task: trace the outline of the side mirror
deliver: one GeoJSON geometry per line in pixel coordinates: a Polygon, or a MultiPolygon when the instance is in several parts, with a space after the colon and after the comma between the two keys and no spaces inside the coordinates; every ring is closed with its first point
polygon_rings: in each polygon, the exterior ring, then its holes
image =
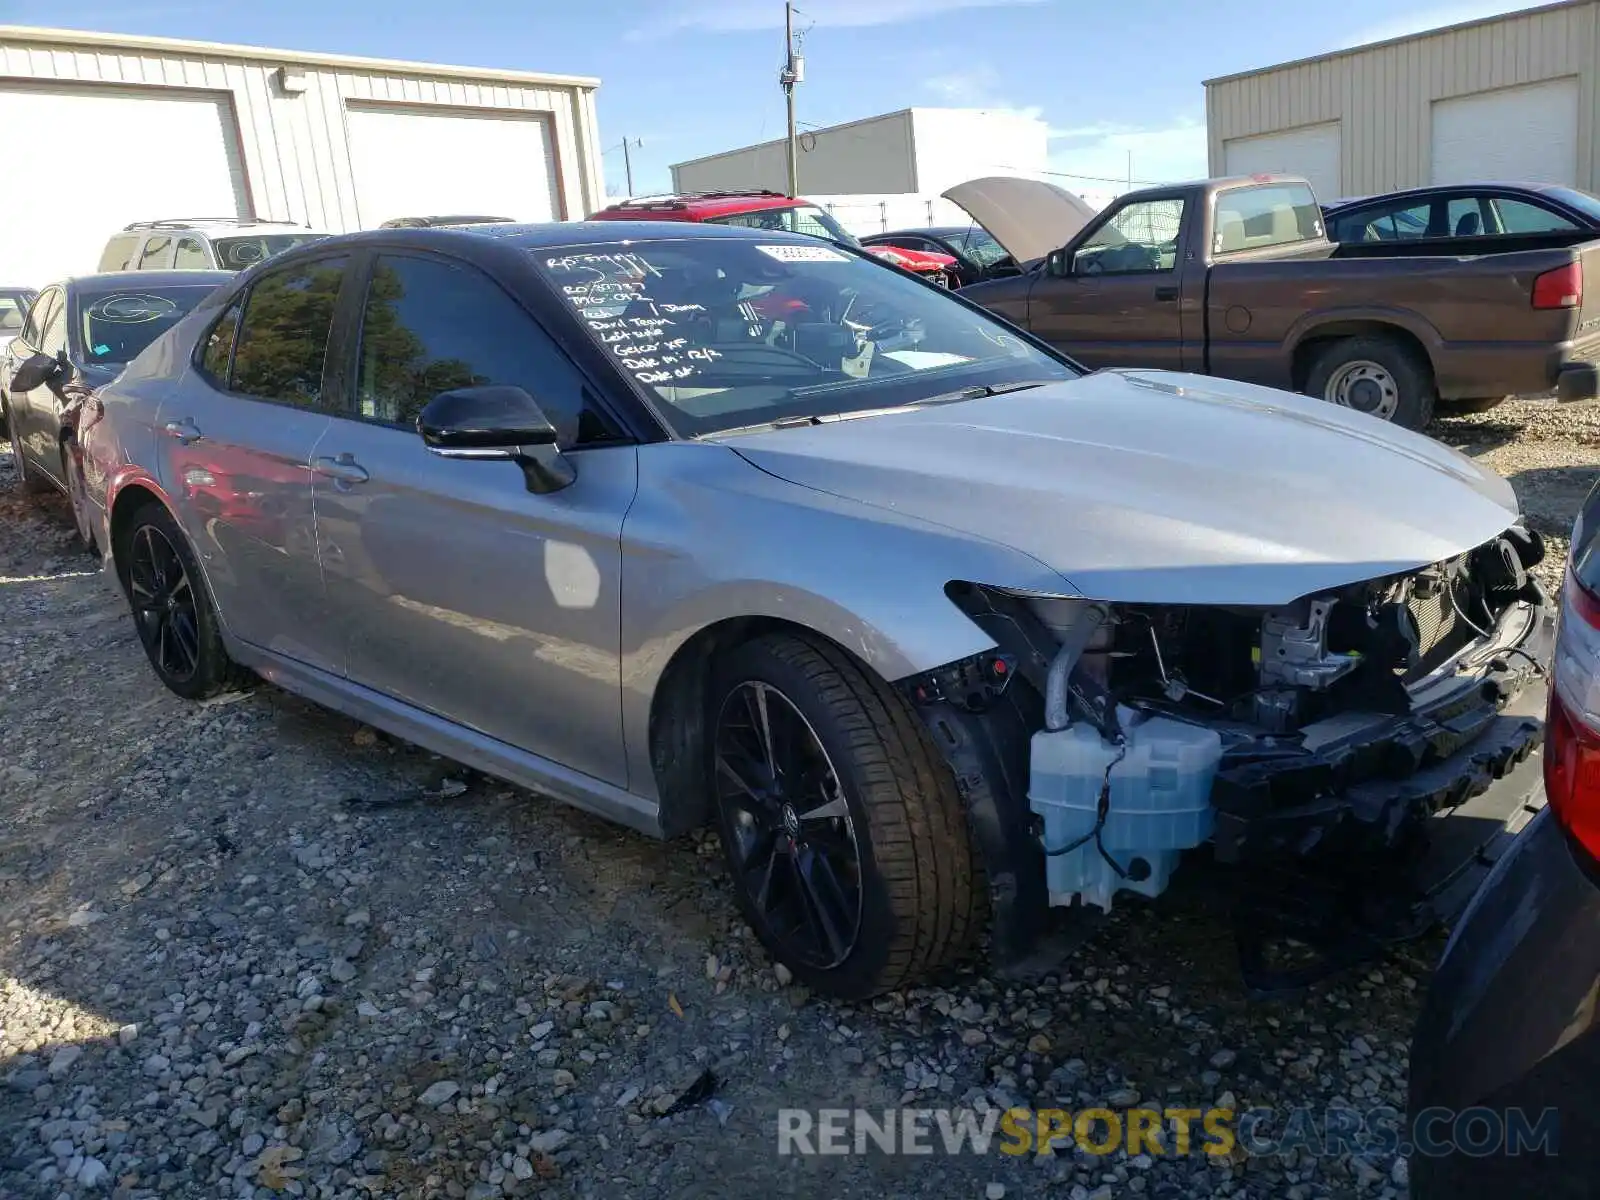
{"type": "Polygon", "coordinates": [[[30,391],[54,380],[65,368],[64,354],[59,357],[36,352],[20,364],[11,377],[10,386],[13,391],[22,392],[30,391]]]}
{"type": "Polygon", "coordinates": [[[422,410],[416,426],[428,451],[445,458],[512,460],[523,469],[529,492],[548,493],[567,487],[576,479],[576,471],[557,447],[558,431],[526,390],[513,386],[494,385],[455,389],[437,394],[422,410]]]}
{"type": "Polygon", "coordinates": [[[1068,277],[1072,274],[1071,267],[1071,257],[1064,248],[1050,252],[1046,259],[1046,271],[1050,276],[1060,278],[1068,277]]]}

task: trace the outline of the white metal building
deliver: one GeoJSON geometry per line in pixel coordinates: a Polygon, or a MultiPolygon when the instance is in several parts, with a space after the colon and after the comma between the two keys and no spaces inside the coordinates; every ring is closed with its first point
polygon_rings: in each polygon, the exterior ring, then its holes
{"type": "Polygon", "coordinates": [[[132,220],[234,215],[288,221],[339,232],[372,227],[394,216],[471,212],[534,220],[580,219],[605,201],[595,110],[596,79],[382,60],[108,34],[0,25],[0,129],[7,134],[10,179],[0,193],[0,282],[38,285],[65,274],[92,271],[110,234],[132,220]],[[18,180],[25,161],[38,169],[34,178],[18,180]]]}
{"type": "MultiPolygon", "coordinates": [[[[857,233],[878,232],[883,228],[964,220],[938,195],[955,184],[989,175],[1034,175],[1046,167],[1048,128],[1044,121],[1017,113],[980,109],[914,108],[802,133],[798,148],[798,191],[802,196],[827,204],[844,225],[857,233]]],[[[787,143],[780,139],[671,165],[675,191],[703,191],[760,188],[787,191],[787,143]]]]}
{"type": "Polygon", "coordinates": [[[1597,73],[1600,69],[1600,1],[1570,0],[1206,82],[1209,165],[1213,175],[1274,171],[1303,173],[1326,200],[1438,183],[1493,180],[1561,183],[1600,191],[1600,125],[1597,121],[1597,73]]]}

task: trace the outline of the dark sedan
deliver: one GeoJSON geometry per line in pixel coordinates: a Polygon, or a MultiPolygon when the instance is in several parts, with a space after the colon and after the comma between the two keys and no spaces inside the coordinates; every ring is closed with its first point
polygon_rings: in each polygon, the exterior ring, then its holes
{"type": "Polygon", "coordinates": [[[1600,485],[1595,485],[1575,526],[1563,597],[1546,735],[1544,771],[1549,804],[1498,862],[1459,922],[1432,982],[1413,1041],[1411,1056],[1412,1195],[1418,1200],[1530,1196],[1551,1200],[1600,1195],[1600,952],[1600,485]]]}
{"type": "Polygon", "coordinates": [[[1481,184],[1439,185],[1380,195],[1334,201],[1323,205],[1329,240],[1346,243],[1452,238],[1538,239],[1544,245],[1551,236],[1581,235],[1573,240],[1600,236],[1600,198],[1574,188],[1540,184],[1481,184]]]}
{"type": "MultiPolygon", "coordinates": [[[[18,477],[25,492],[38,494],[54,488],[70,495],[81,488],[81,466],[75,453],[78,422],[93,419],[95,394],[160,335],[173,326],[217,286],[236,277],[230,272],[188,270],[94,275],[69,279],[45,288],[31,304],[22,326],[0,357],[0,394],[18,477]]],[[[89,542],[89,532],[80,522],[80,533],[89,542]]]]}
{"type": "Polygon", "coordinates": [[[885,247],[948,255],[956,259],[956,267],[950,271],[953,286],[964,286],[984,280],[1019,273],[1016,263],[998,241],[981,226],[971,224],[963,226],[939,226],[920,229],[887,232],[860,238],[861,244],[867,247],[885,247]]]}

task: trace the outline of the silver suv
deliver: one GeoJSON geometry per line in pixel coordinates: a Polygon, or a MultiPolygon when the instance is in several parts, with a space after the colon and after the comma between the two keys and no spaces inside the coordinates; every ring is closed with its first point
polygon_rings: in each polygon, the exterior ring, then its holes
{"type": "Polygon", "coordinates": [[[132,222],[109,240],[98,266],[98,272],[146,270],[241,270],[282,251],[326,237],[330,234],[291,223],[233,218],[193,218],[132,222]]]}

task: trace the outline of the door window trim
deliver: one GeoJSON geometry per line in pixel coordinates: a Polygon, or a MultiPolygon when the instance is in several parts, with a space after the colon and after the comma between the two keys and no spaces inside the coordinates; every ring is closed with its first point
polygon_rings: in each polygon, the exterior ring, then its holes
{"type": "Polygon", "coordinates": [[[349,331],[341,368],[344,402],[341,410],[331,414],[337,419],[416,434],[416,426],[363,415],[356,410],[356,392],[359,386],[360,359],[366,303],[373,268],[379,258],[410,258],[471,270],[495,286],[540,331],[552,347],[570,367],[578,381],[585,406],[595,408],[618,433],[608,439],[560,448],[563,454],[635,444],[640,442],[591,376],[574,358],[530,307],[488,269],[470,259],[428,248],[380,245],[362,248],[360,264],[351,277],[359,276],[359,287],[352,288],[348,279],[346,286],[352,293],[347,327],[349,331]]]}

